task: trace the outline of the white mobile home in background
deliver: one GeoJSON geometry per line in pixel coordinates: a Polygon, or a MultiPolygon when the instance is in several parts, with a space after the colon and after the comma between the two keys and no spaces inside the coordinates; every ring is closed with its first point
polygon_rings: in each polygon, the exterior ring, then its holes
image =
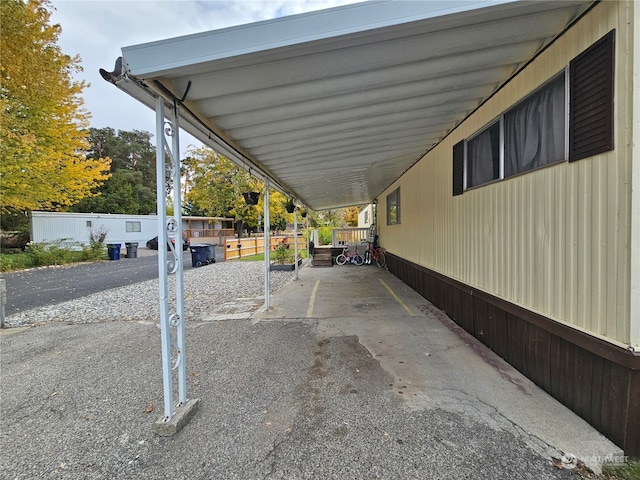
{"type": "Polygon", "coordinates": [[[31,215],[31,241],[38,243],[43,242],[50,242],[60,240],[89,244],[90,231],[97,232],[101,230],[108,232],[104,243],[116,243],[137,242],[143,245],[150,239],[157,235],[157,215],[149,215],[106,214],[82,213],[67,213],[34,211],[31,215]]]}
{"type": "Polygon", "coordinates": [[[374,223],[373,212],[373,204],[370,203],[360,208],[358,215],[358,228],[369,228],[374,223]]]}
{"type": "MultiPolygon", "coordinates": [[[[43,242],[51,242],[60,240],[89,244],[89,236],[91,231],[96,232],[103,230],[107,232],[105,243],[118,243],[137,242],[141,246],[145,245],[147,241],[157,235],[157,215],[141,215],[90,213],[74,213],[33,211],[31,215],[31,241],[38,243],[43,242]]],[[[198,217],[182,216],[183,233],[191,243],[208,243],[223,244],[226,236],[234,236],[234,219],[218,217],[198,217]]]]}

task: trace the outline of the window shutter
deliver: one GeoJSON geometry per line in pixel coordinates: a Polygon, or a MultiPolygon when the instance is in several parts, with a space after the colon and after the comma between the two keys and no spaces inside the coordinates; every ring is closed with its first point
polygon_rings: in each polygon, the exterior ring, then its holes
{"type": "Polygon", "coordinates": [[[462,141],[453,146],[453,196],[459,195],[463,193],[464,189],[464,141],[462,141]]]}
{"type": "Polygon", "coordinates": [[[613,116],[614,108],[613,103],[614,89],[613,78],[614,74],[615,30],[613,30],[572,60],[570,64],[570,105],[569,128],[569,161],[574,161],[608,151],[613,149],[613,116]]]}

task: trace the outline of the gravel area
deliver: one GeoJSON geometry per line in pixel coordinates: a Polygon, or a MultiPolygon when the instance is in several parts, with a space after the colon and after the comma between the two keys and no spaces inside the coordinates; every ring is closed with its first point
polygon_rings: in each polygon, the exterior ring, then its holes
{"type": "MultiPolygon", "coordinates": [[[[105,322],[128,320],[140,320],[157,321],[159,317],[159,304],[158,279],[107,290],[70,301],[23,311],[5,318],[5,326],[12,327],[38,325],[51,322],[78,323],[105,322]]],[[[221,262],[199,268],[189,269],[184,272],[185,303],[185,318],[189,321],[199,321],[216,311],[216,307],[237,299],[258,299],[264,297],[264,262],[221,262]]],[[[294,272],[271,271],[270,276],[271,294],[275,292],[294,277],[294,272]]],[[[174,304],[175,276],[170,276],[169,291],[171,304],[174,304]]]]}

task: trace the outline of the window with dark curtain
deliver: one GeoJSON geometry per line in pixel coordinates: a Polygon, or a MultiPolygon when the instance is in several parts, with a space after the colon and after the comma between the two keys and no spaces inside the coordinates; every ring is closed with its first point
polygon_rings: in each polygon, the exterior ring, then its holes
{"type": "Polygon", "coordinates": [[[504,120],[505,164],[505,177],[530,170],[565,159],[565,134],[566,130],[565,99],[565,76],[563,72],[533,95],[523,101],[505,114],[504,120]]]}
{"type": "Polygon", "coordinates": [[[497,122],[474,137],[467,142],[467,187],[472,187],[493,181],[500,177],[500,122],[497,122]]]}
{"type": "Polygon", "coordinates": [[[504,113],[503,117],[471,138],[458,142],[453,148],[453,195],[460,195],[468,188],[478,186],[554,163],[566,160],[567,140],[568,144],[568,161],[574,161],[614,149],[614,80],[615,30],[612,30],[570,62],[568,83],[564,72],[560,73],[537,91],[504,113]],[[567,82],[569,85],[569,110],[567,115],[567,82]]]}

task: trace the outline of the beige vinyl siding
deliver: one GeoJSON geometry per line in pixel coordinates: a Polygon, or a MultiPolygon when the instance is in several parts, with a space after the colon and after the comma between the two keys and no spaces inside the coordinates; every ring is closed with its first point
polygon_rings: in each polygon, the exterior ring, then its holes
{"type": "Polygon", "coordinates": [[[628,20],[630,4],[626,2],[602,2],[410,170],[380,197],[379,213],[384,215],[386,194],[401,186],[402,225],[387,226],[384,218],[379,218],[381,244],[390,252],[539,313],[622,345],[630,345],[631,132],[632,68],[627,54],[632,34],[628,20]],[[615,147],[613,151],[571,163],[563,162],[467,191],[462,195],[452,196],[452,149],[454,144],[472,135],[567,66],[569,61],[612,29],[616,29],[615,109],[615,147]]]}

